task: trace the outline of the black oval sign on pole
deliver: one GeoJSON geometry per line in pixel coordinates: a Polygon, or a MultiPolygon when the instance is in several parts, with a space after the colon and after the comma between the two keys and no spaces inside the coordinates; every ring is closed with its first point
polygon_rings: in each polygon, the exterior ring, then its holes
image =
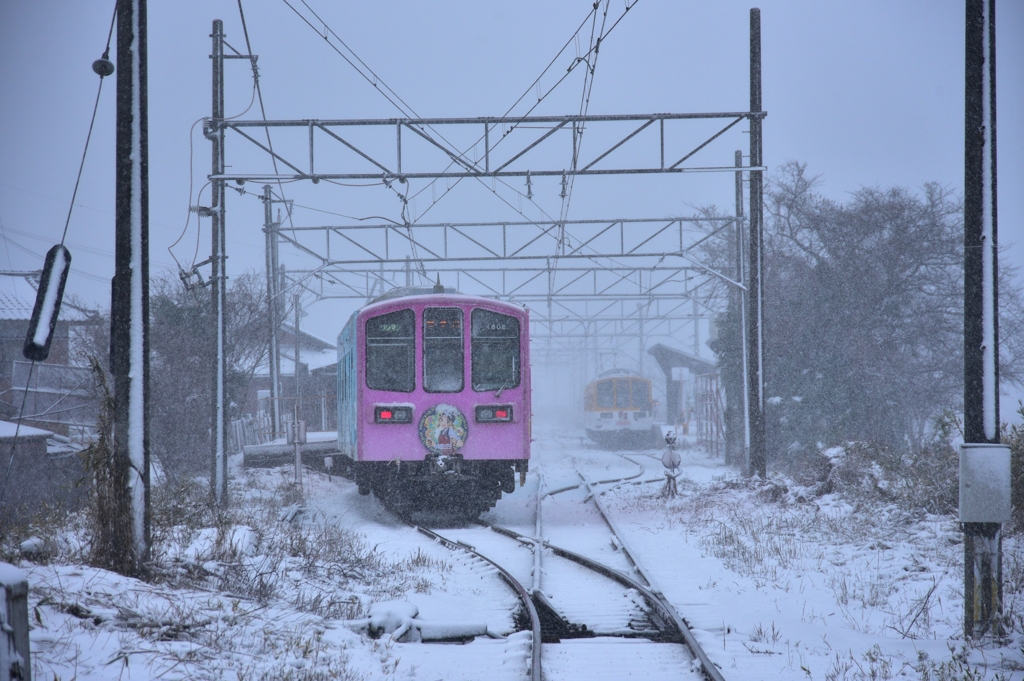
{"type": "Polygon", "coordinates": [[[59,244],[51,248],[47,253],[33,312],[23,349],[24,358],[34,361],[43,361],[47,359],[62,300],[71,260],[71,254],[63,245],[59,244]]]}

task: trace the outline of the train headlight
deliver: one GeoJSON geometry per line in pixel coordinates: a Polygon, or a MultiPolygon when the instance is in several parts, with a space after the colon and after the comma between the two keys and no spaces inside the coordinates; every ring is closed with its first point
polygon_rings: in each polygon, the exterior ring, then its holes
{"type": "Polygon", "coordinates": [[[382,405],[375,407],[374,416],[374,422],[378,424],[408,424],[413,422],[413,411],[411,406],[392,406],[382,405]]]}
{"type": "Polygon", "coordinates": [[[492,423],[513,422],[513,405],[482,405],[475,408],[475,421],[478,423],[492,423]]]}

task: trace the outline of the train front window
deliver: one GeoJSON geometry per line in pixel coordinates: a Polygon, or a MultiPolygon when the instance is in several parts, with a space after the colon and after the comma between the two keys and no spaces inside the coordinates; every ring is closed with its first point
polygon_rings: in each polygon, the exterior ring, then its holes
{"type": "Polygon", "coordinates": [[[472,387],[474,391],[498,391],[519,386],[521,377],[520,336],[520,322],[516,317],[483,309],[474,309],[471,314],[471,359],[472,387]]]}
{"type": "Polygon", "coordinates": [[[369,389],[403,392],[412,392],[415,388],[415,312],[409,308],[366,319],[366,384],[369,389]]]}
{"type": "Polygon", "coordinates": [[[634,379],[631,381],[632,391],[632,407],[642,410],[649,410],[651,401],[650,384],[643,380],[634,379]]]}
{"type": "Polygon", "coordinates": [[[629,379],[614,379],[615,385],[615,407],[620,409],[629,408],[630,406],[630,383],[629,379]]]}
{"type": "Polygon", "coordinates": [[[464,380],[463,310],[457,308],[426,308],[423,313],[423,345],[424,349],[423,370],[423,385],[426,392],[459,392],[463,390],[464,380]]]}

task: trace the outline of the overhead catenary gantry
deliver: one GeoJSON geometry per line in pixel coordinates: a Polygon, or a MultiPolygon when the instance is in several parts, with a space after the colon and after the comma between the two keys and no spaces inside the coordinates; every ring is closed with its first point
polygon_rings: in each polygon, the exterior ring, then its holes
{"type": "MultiPolygon", "coordinates": [[[[452,118],[229,120],[218,110],[204,122],[204,133],[216,150],[210,182],[217,198],[229,184],[261,183],[260,197],[264,202],[268,281],[273,319],[282,320],[285,305],[299,289],[318,299],[347,298],[365,301],[395,286],[431,283],[438,277],[466,292],[509,300],[530,306],[535,362],[572,355],[598,357],[633,347],[642,360],[644,339],[659,336],[677,337],[682,345],[697,344],[699,324],[722,311],[721,287],[746,293],[746,266],[735,261],[744,249],[725,248],[726,260],[710,264],[701,248],[710,239],[724,239],[740,247],[748,224],[739,206],[734,215],[640,216],[584,220],[526,218],[509,221],[419,223],[407,210],[410,180],[442,181],[448,191],[458,182],[483,183],[494,193],[498,183],[529,201],[532,178],[561,177],[563,191],[571,178],[728,173],[729,182],[751,177],[751,217],[761,215],[753,206],[755,187],[760,202],[760,123],[766,115],[754,93],[754,16],[751,12],[751,110],[726,112],[452,118]],[[306,181],[326,187],[337,181],[372,180],[392,188],[406,204],[400,220],[371,223],[353,220],[337,224],[297,224],[291,205],[275,188],[286,182],[306,181]],[[749,124],[752,163],[744,167],[723,135],[745,121],[749,124]],[[297,261],[285,270],[278,249],[293,248],[297,261]],[[273,218],[273,203],[287,204],[288,221],[273,218]],[[526,195],[504,182],[503,178],[525,178],[526,195]],[[584,130],[589,154],[580,154],[584,130]],[[230,144],[233,162],[227,164],[224,153],[230,144]]],[[[227,55],[216,43],[213,51],[214,101],[223,100],[225,58],[256,59],[247,55],[227,55]]],[[[224,202],[217,206],[215,246],[223,246],[224,202]]],[[[215,43],[224,37],[217,21],[213,34],[215,43]]],[[[224,419],[221,395],[215,419],[224,419]]],[[[272,373],[280,365],[271,358],[272,373]]]]}
{"type": "MultiPolygon", "coordinates": [[[[464,178],[671,174],[702,172],[736,172],[734,165],[682,165],[739,122],[764,118],[765,112],[700,113],[403,119],[273,120],[224,120],[217,124],[210,118],[207,132],[215,129],[233,132],[287,167],[287,171],[259,172],[224,171],[210,175],[211,181],[265,181],[387,179],[391,180],[464,178]],[[564,141],[554,135],[562,129],[572,133],[572,141],[579,140],[581,128],[588,127],[592,136],[600,135],[597,126],[626,122],[641,123],[633,130],[622,135],[611,129],[611,143],[586,163],[578,162],[576,168],[544,167],[531,163],[551,146],[564,141]],[[711,119],[728,121],[723,127],[673,161],[670,155],[666,161],[666,124],[711,119]],[[622,166],[610,162],[599,164],[656,122],[658,134],[646,136],[645,163],[622,166]],[[270,128],[307,130],[309,137],[299,142],[294,139],[272,150],[246,130],[270,128]],[[466,138],[465,129],[483,131],[470,148],[483,144],[482,155],[476,159],[454,148],[441,133],[442,128],[449,136],[466,138]],[[422,141],[429,155],[418,150],[409,158],[409,134],[422,141]],[[355,136],[372,136],[383,128],[395,134],[379,135],[372,148],[355,136]],[[345,150],[345,155],[323,157],[335,150],[345,150]],[[407,130],[405,152],[403,156],[403,130],[407,130]],[[449,165],[437,171],[438,159],[449,165]],[[325,143],[337,149],[324,150],[325,143]],[[547,132],[529,134],[539,128],[547,132]]],[[[741,167],[741,171],[763,170],[762,166],[741,167]]],[[[547,165],[552,161],[544,158],[538,162],[547,165]]]]}

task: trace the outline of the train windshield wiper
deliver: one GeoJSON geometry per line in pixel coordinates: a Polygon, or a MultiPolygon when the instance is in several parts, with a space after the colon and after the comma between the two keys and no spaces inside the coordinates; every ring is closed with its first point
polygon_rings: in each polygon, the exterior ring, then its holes
{"type": "Polygon", "coordinates": [[[516,358],[514,356],[512,359],[512,367],[510,375],[498,390],[495,394],[495,399],[499,399],[504,388],[508,386],[509,384],[515,377],[516,372],[515,371],[516,358]]]}

